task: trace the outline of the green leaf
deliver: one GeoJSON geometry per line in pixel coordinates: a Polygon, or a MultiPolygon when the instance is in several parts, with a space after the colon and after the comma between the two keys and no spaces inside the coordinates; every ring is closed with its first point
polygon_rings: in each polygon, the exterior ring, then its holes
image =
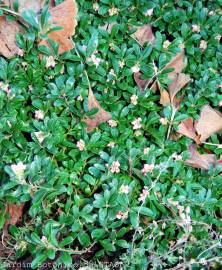
{"type": "Polygon", "coordinates": [[[47,258],[48,257],[46,252],[42,253],[38,253],[33,261],[32,260],[31,266],[34,270],[35,269],[41,266],[42,264],[47,258]]]}
{"type": "Polygon", "coordinates": [[[36,29],[37,29],[39,28],[39,24],[37,14],[32,10],[25,10],[27,11],[23,11],[22,14],[23,19],[33,27],[36,29]]]}
{"type": "Polygon", "coordinates": [[[90,39],[88,43],[87,49],[86,52],[86,57],[88,57],[92,55],[97,48],[98,44],[98,32],[95,30],[94,30],[90,39]]]}
{"type": "Polygon", "coordinates": [[[113,253],[116,249],[114,245],[113,245],[109,239],[104,239],[106,240],[101,240],[100,242],[102,246],[103,246],[105,250],[109,251],[113,251],[113,253]]]}
{"type": "Polygon", "coordinates": [[[93,239],[99,239],[103,238],[106,232],[104,229],[96,229],[92,231],[91,235],[93,239]]]}

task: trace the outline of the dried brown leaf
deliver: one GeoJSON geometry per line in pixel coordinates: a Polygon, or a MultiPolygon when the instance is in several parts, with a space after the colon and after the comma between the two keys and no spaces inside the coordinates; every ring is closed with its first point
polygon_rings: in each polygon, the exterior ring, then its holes
{"type": "Polygon", "coordinates": [[[187,137],[192,139],[198,144],[200,144],[199,136],[197,135],[196,130],[194,127],[194,123],[192,118],[189,118],[181,122],[178,126],[178,130],[177,132],[187,137]]]}
{"type": "MultiPolygon", "coordinates": [[[[141,73],[139,72],[135,72],[134,75],[134,79],[137,85],[141,91],[143,93],[148,86],[148,84],[150,80],[151,79],[143,80],[141,78],[141,73]]],[[[157,81],[153,81],[155,82],[150,86],[148,87],[151,89],[155,91],[158,89],[158,83],[157,81]]]]}
{"type": "Polygon", "coordinates": [[[212,134],[219,132],[222,128],[222,114],[218,111],[215,110],[208,105],[206,105],[202,108],[199,120],[196,123],[195,127],[197,132],[200,136],[200,141],[203,142],[207,140],[212,134]]]}
{"type": "Polygon", "coordinates": [[[215,160],[215,155],[213,154],[200,154],[197,150],[195,145],[191,145],[189,148],[190,155],[191,157],[185,161],[186,164],[191,166],[194,168],[198,168],[208,170],[212,164],[213,165],[214,165],[216,161],[215,160]]]}
{"type": "Polygon", "coordinates": [[[159,103],[164,106],[166,106],[170,104],[170,97],[168,91],[164,90],[161,90],[160,93],[160,101],[159,103]]]}
{"type": "MultiPolygon", "coordinates": [[[[35,13],[39,13],[44,4],[44,0],[20,0],[18,1],[19,5],[19,13],[21,13],[25,11],[26,10],[31,10],[35,12],[35,13]]],[[[15,0],[10,0],[11,8],[13,8],[13,3],[17,1],[15,0]]]]}
{"type": "Polygon", "coordinates": [[[185,87],[185,85],[189,83],[190,79],[191,78],[187,75],[183,73],[178,73],[175,78],[173,82],[168,86],[168,89],[172,105],[174,103],[174,99],[177,93],[184,87],[185,87]]]}
{"type": "Polygon", "coordinates": [[[133,36],[138,42],[142,47],[146,42],[150,43],[153,43],[155,41],[155,37],[152,31],[152,29],[151,25],[147,24],[144,25],[139,27],[137,27],[137,31],[133,34],[133,36]]]}
{"type": "Polygon", "coordinates": [[[19,31],[19,24],[15,21],[7,21],[5,16],[1,16],[0,19],[0,37],[1,35],[0,42],[0,54],[7,58],[10,58],[16,55],[18,55],[22,54],[22,50],[16,45],[16,35],[19,31]]]}
{"type": "Polygon", "coordinates": [[[182,51],[175,56],[164,68],[164,70],[173,68],[174,70],[168,74],[169,79],[173,80],[175,79],[177,74],[182,72],[182,71],[186,66],[186,62],[185,64],[184,58],[185,54],[183,49],[182,51]]]}
{"type": "Polygon", "coordinates": [[[184,61],[184,51],[182,51],[182,52],[176,55],[164,68],[164,70],[173,68],[174,70],[168,74],[168,78],[172,80],[172,82],[168,87],[168,92],[170,97],[170,103],[169,101],[166,94],[167,93],[162,93],[160,103],[164,106],[170,105],[168,104],[171,103],[176,110],[179,106],[181,102],[182,98],[177,100],[176,96],[179,91],[190,81],[190,77],[187,75],[183,73],[181,73],[183,69],[184,69],[186,65],[184,61]],[[162,96],[164,94],[163,98],[162,96]]]}
{"type": "Polygon", "coordinates": [[[99,124],[100,124],[107,121],[111,119],[111,114],[103,109],[99,103],[96,99],[91,89],[89,90],[88,99],[88,107],[89,111],[90,111],[95,108],[97,108],[99,111],[94,115],[92,119],[88,118],[83,120],[87,125],[88,126],[87,131],[90,132],[95,128],[99,126],[99,124]]]}
{"type": "MultiPolygon", "coordinates": [[[[59,44],[59,53],[61,54],[66,51],[73,49],[73,42],[69,39],[75,34],[75,30],[77,23],[76,17],[78,12],[77,5],[75,1],[76,0],[66,0],[57,6],[49,9],[49,11],[51,15],[50,24],[50,28],[54,27],[59,26],[63,27],[63,29],[56,31],[53,32],[48,35],[49,38],[53,40],[59,44]]],[[[47,47],[48,43],[47,40],[44,40],[39,43],[39,45],[46,45],[47,47]]]]}
{"type": "Polygon", "coordinates": [[[6,210],[6,214],[7,212],[10,216],[10,220],[9,218],[5,223],[4,227],[6,228],[9,225],[14,225],[19,221],[20,221],[21,218],[23,213],[24,204],[19,204],[21,205],[15,204],[7,204],[6,210]]]}

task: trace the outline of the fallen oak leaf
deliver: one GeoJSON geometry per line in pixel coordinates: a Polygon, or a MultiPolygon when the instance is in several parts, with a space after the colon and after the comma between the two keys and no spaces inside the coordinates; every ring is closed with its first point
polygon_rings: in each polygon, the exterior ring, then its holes
{"type": "Polygon", "coordinates": [[[87,118],[83,120],[87,125],[87,131],[90,132],[95,128],[99,126],[100,123],[106,122],[112,118],[111,114],[103,109],[95,97],[91,89],[89,89],[88,98],[88,110],[90,111],[95,108],[97,108],[99,111],[94,115],[92,119],[88,118],[87,118]]]}
{"type": "Polygon", "coordinates": [[[185,161],[185,164],[192,166],[193,168],[197,168],[207,170],[211,167],[210,166],[214,165],[216,161],[215,159],[215,155],[213,154],[200,154],[197,150],[195,145],[191,145],[190,147],[189,145],[190,158],[185,161]]]}
{"type": "Polygon", "coordinates": [[[221,129],[222,131],[222,115],[220,112],[215,110],[208,105],[204,105],[201,111],[199,120],[196,122],[195,127],[197,132],[200,136],[200,140],[201,142],[205,142],[211,135],[220,131],[221,129]]]}
{"type": "Polygon", "coordinates": [[[192,139],[198,144],[200,144],[200,140],[198,134],[197,136],[196,129],[194,127],[194,123],[192,118],[189,118],[183,121],[178,125],[178,128],[177,132],[187,137],[192,139]]]}
{"type": "MultiPolygon", "coordinates": [[[[59,54],[61,54],[66,51],[68,51],[74,48],[74,45],[71,39],[71,38],[75,33],[75,29],[77,25],[77,21],[76,18],[78,11],[77,5],[75,1],[76,0],[66,0],[63,2],[55,7],[49,8],[49,11],[51,15],[49,22],[50,29],[51,29],[58,26],[63,28],[64,29],[57,30],[52,32],[48,34],[48,38],[59,44],[59,54]]],[[[47,40],[43,40],[38,44],[41,45],[45,45],[50,47],[48,42],[47,40]]]]}
{"type": "Polygon", "coordinates": [[[147,24],[145,24],[145,25],[137,27],[137,28],[136,32],[132,34],[132,37],[136,39],[141,46],[143,46],[146,42],[150,43],[154,43],[155,39],[155,37],[152,31],[152,29],[151,25],[147,24]]]}

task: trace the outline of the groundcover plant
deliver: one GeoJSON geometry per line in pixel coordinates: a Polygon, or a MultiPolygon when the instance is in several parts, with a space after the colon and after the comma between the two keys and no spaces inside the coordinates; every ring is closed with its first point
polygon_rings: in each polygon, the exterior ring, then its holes
{"type": "Polygon", "coordinates": [[[222,0],[184,0],[101,0],[96,2],[91,0],[39,1],[1,1],[0,18],[0,224],[1,231],[0,269],[25,269],[22,264],[35,269],[77,269],[87,264],[92,269],[222,269],[221,235],[222,219],[222,173],[222,116],[220,112],[222,104],[222,79],[221,75],[222,51],[221,41],[222,25],[222,0]]]}

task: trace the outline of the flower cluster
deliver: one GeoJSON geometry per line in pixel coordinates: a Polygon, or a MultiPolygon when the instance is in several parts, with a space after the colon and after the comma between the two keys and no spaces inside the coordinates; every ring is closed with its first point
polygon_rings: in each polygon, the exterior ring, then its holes
{"type": "Polygon", "coordinates": [[[113,161],[111,166],[110,169],[111,173],[119,173],[120,171],[120,165],[119,161],[113,161]]]}
{"type": "Polygon", "coordinates": [[[13,172],[16,177],[20,182],[25,183],[25,177],[24,173],[26,168],[26,165],[22,162],[21,161],[17,164],[13,164],[12,163],[11,168],[13,172]]]}
{"type": "Polygon", "coordinates": [[[76,145],[77,147],[80,151],[84,151],[85,149],[85,143],[81,138],[77,143],[76,145]]]}

